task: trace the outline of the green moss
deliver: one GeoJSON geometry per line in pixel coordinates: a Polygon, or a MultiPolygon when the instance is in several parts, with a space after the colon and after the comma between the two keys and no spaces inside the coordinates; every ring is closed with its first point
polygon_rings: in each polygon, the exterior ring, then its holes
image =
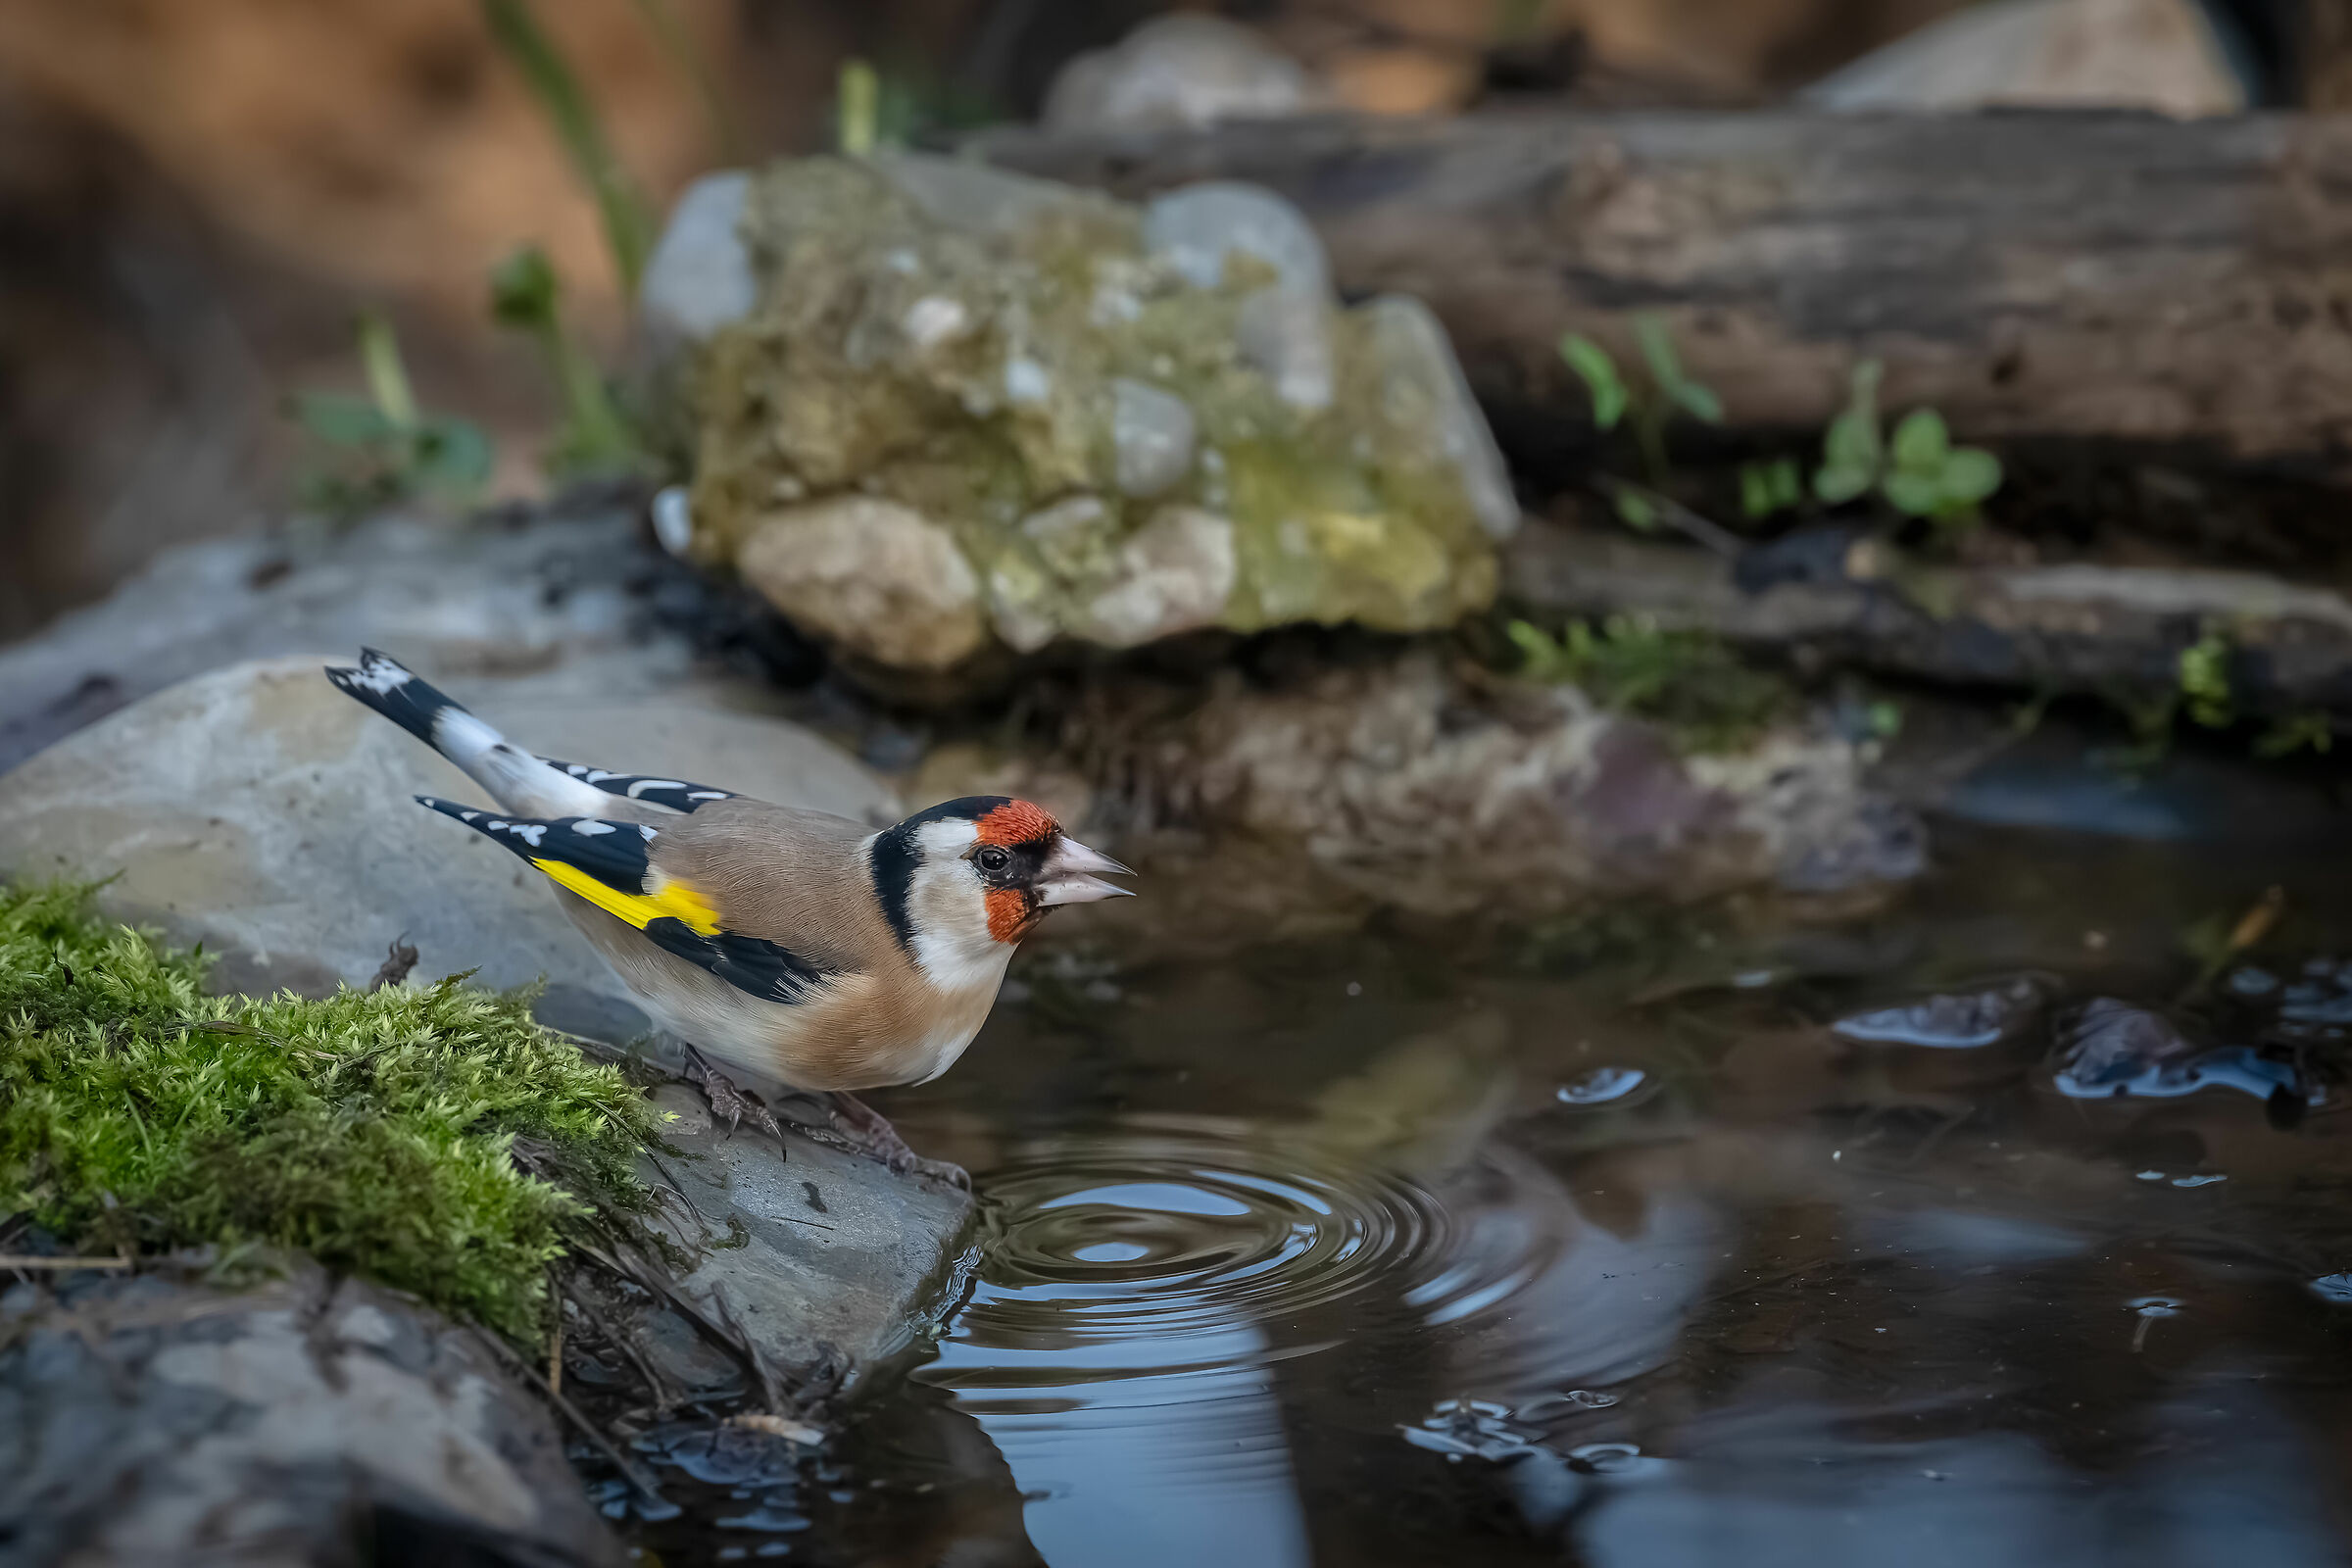
{"type": "Polygon", "coordinates": [[[648,1205],[632,1160],[653,1130],[653,1113],[618,1070],[595,1064],[530,1019],[525,999],[483,992],[453,979],[423,990],[344,991],[327,999],[207,997],[202,956],[161,949],[149,935],[87,917],[84,888],[0,889],[0,1216],[24,1212],[81,1249],[153,1251],[199,1244],[303,1249],[331,1268],[368,1275],[527,1344],[542,1332],[547,1269],[578,1228],[648,1205]],[[564,1185],[519,1169],[520,1158],[564,1185]]]}
{"type": "Polygon", "coordinates": [[[1556,640],[1526,621],[1511,621],[1507,633],[1522,655],[1521,675],[1538,682],[1575,684],[1602,707],[1656,721],[1688,752],[1740,751],[1791,707],[1791,689],[1773,674],[1747,666],[1718,639],[1704,632],[1665,630],[1639,616],[1616,615],[1597,625],[1572,622],[1556,640]]]}

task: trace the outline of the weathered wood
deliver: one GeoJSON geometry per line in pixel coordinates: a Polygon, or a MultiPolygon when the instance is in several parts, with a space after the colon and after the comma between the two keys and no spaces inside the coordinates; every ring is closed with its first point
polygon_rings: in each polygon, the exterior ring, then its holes
{"type": "Polygon", "coordinates": [[[1843,663],[1958,685],[2144,701],[2179,692],[2181,652],[2213,634],[2228,644],[2224,662],[2234,705],[2243,711],[2279,716],[2314,710],[2352,722],[2352,603],[2333,591],[2296,586],[2255,573],[2067,564],[2035,567],[1967,568],[1904,564],[1875,545],[1855,551],[1826,580],[1778,582],[1751,593],[1739,586],[1732,563],[1698,549],[1532,522],[1510,545],[1502,579],[1505,598],[1534,612],[1583,617],[1630,612],[1670,629],[1708,629],[1739,645],[1817,663],[1843,663]]]}
{"type": "Polygon", "coordinates": [[[993,162],[1138,196],[1205,177],[1254,180],[1297,201],[1323,234],[1345,292],[1410,291],[1430,301],[1452,332],[1475,387],[1502,420],[1583,422],[1590,404],[1554,353],[1563,329],[1583,330],[1630,356],[1629,317],[1643,310],[1667,315],[1691,369],[1723,396],[1735,425],[1817,429],[1837,411],[1857,359],[1883,358],[1888,406],[1935,405],[1969,437],[2040,436],[2154,443],[2352,477],[2352,118],[2263,116],[2182,122],[2126,114],[2003,113],[1965,118],[1770,114],[1519,114],[1436,121],[1325,120],[1230,124],[1203,132],[1056,140],[1032,132],[998,133],[982,144],[993,162]]]}

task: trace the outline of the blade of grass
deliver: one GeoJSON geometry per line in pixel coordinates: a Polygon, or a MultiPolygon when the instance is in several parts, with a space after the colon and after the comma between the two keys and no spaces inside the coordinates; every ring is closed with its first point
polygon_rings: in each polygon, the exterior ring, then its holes
{"type": "Polygon", "coordinates": [[[862,59],[850,59],[843,63],[838,76],[837,130],[838,151],[847,156],[859,157],[871,154],[877,142],[879,126],[879,78],[873,67],[862,59]]]}
{"type": "Polygon", "coordinates": [[[631,0],[641,20],[669,60],[694,90],[711,129],[718,161],[730,166],[742,163],[744,142],[741,129],[709,58],[668,0],[631,0]]]}
{"type": "Polygon", "coordinates": [[[413,429],[418,421],[417,408],[393,327],[380,312],[370,310],[362,312],[357,323],[358,351],[371,398],[387,423],[399,430],[413,429]]]}
{"type": "Polygon", "coordinates": [[[519,73],[550,121],[572,166],[597,202],[610,248],[624,289],[633,295],[654,240],[654,221],[649,206],[612,152],[592,98],[523,0],[481,0],[483,16],[492,37],[519,73]]]}

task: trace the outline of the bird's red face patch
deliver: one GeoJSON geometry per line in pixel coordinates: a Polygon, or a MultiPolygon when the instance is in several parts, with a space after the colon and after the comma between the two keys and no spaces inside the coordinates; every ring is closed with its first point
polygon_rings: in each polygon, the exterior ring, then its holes
{"type": "Polygon", "coordinates": [[[1001,889],[988,892],[985,896],[989,932],[992,939],[1004,943],[1014,943],[1020,940],[1035,923],[1040,911],[1032,908],[1028,895],[1019,889],[1001,889]]]}
{"type": "Polygon", "coordinates": [[[1053,816],[1042,808],[1026,801],[1012,800],[992,809],[975,823],[979,843],[1006,847],[1042,841],[1058,832],[1058,824],[1053,816]]]}

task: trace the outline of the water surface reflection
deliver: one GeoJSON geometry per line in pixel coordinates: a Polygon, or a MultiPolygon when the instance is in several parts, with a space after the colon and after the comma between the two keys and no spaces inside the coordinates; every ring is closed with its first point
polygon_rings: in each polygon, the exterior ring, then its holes
{"type": "Polygon", "coordinates": [[[1042,957],[957,1074],[893,1105],[909,1134],[984,1172],[991,1211],[972,1291],[938,1342],[881,1377],[834,1460],[850,1478],[795,1554],[858,1562],[1266,1565],[1580,1562],[1636,1568],[1713,1564],[2326,1564],[2352,1557],[2352,1171],[2334,1037],[2302,991],[2214,970],[2196,936],[2282,880],[2290,903],[2262,973],[2334,976],[2352,946],[2352,882],[2313,856],[2288,867],[1988,833],[1898,909],[1841,927],[1683,916],[1594,941],[1574,933],[1396,934],[1183,962],[1042,957]],[[2105,997],[2179,1022],[2206,1083],[2159,1061],[2166,1094],[2073,1098],[2062,1053],[2087,1004],[2105,997]],[[2210,1068],[2225,1051],[2300,1102],[2293,1116],[2210,1068]]]}

